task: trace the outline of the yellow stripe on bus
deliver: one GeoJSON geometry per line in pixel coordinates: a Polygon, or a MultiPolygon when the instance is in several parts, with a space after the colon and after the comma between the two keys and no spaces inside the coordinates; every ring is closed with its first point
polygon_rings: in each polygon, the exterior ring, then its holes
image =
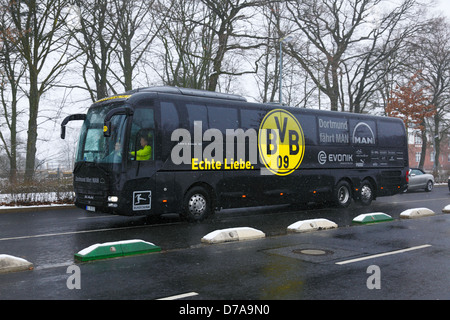
{"type": "Polygon", "coordinates": [[[95,102],[96,103],[102,102],[115,99],[126,99],[130,97],[130,95],[118,95],[120,96],[116,96],[104,98],[95,102]]]}

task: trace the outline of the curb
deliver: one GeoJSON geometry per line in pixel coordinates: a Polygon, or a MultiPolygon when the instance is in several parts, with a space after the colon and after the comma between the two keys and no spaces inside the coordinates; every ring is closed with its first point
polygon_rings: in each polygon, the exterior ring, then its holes
{"type": "Polygon", "coordinates": [[[359,215],[352,220],[353,223],[362,224],[367,224],[376,223],[380,222],[393,221],[393,218],[391,216],[381,212],[375,212],[377,213],[373,213],[363,214],[359,215]]]}
{"type": "Polygon", "coordinates": [[[236,228],[231,228],[213,231],[206,235],[201,239],[201,242],[206,243],[219,243],[236,241],[251,240],[255,239],[264,238],[265,234],[261,231],[253,228],[245,227],[240,227],[236,228]]]}
{"type": "Polygon", "coordinates": [[[329,220],[321,218],[317,219],[312,219],[299,221],[295,223],[294,223],[287,227],[287,231],[296,232],[304,232],[320,230],[336,228],[339,226],[337,224],[329,220]]]}
{"type": "Polygon", "coordinates": [[[426,216],[430,216],[435,214],[433,211],[427,208],[412,208],[414,209],[409,209],[404,211],[400,214],[400,218],[404,218],[409,219],[418,218],[426,216]]]}
{"type": "Polygon", "coordinates": [[[142,254],[161,251],[161,248],[157,246],[152,243],[139,240],[127,240],[123,241],[111,242],[100,244],[95,244],[80,251],[74,255],[75,260],[82,262],[96,260],[127,256],[142,254]]]}
{"type": "Polygon", "coordinates": [[[33,270],[34,267],[33,264],[24,259],[4,254],[0,254],[0,274],[3,273],[16,272],[18,271],[33,270]]]}

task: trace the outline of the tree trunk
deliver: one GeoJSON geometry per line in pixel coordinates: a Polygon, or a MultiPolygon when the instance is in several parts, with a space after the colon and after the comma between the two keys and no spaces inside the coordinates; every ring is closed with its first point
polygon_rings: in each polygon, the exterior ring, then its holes
{"type": "Polygon", "coordinates": [[[435,155],[434,153],[434,158],[433,175],[434,175],[436,179],[439,175],[439,169],[440,163],[439,159],[440,155],[440,141],[439,134],[440,122],[439,115],[435,115],[434,118],[434,135],[433,140],[435,155]]]}
{"type": "Polygon", "coordinates": [[[424,129],[421,134],[422,144],[421,154],[419,164],[419,168],[422,169],[423,169],[426,155],[427,143],[427,139],[426,130],[424,129]]]}
{"type": "Polygon", "coordinates": [[[25,182],[29,182],[33,179],[35,168],[36,147],[37,137],[37,120],[39,105],[38,78],[37,74],[34,70],[30,70],[30,84],[29,107],[29,116],[27,138],[26,154],[25,173],[25,182]]]}

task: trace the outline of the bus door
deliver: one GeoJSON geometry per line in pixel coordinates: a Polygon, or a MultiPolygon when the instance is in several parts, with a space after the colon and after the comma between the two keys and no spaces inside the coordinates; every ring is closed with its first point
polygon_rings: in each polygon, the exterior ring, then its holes
{"type": "Polygon", "coordinates": [[[156,146],[155,115],[154,109],[147,106],[135,108],[133,116],[129,121],[130,127],[126,148],[127,152],[126,171],[126,180],[123,191],[124,195],[128,200],[128,206],[134,215],[151,213],[152,208],[152,197],[154,197],[154,175],[157,169],[156,166],[155,156],[157,151],[156,146]]]}

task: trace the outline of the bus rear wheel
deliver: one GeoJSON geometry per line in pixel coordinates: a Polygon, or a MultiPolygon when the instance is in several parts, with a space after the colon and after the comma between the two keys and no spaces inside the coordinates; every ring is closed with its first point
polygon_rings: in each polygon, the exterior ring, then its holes
{"type": "Polygon", "coordinates": [[[184,200],[184,204],[182,214],[185,219],[191,222],[196,222],[201,221],[207,218],[212,212],[211,206],[211,202],[209,194],[203,187],[194,187],[186,193],[184,200]]]}
{"type": "Polygon", "coordinates": [[[337,206],[341,208],[345,208],[347,207],[351,204],[352,198],[351,191],[351,187],[349,183],[345,181],[341,181],[336,185],[334,193],[334,201],[337,206]]]}

